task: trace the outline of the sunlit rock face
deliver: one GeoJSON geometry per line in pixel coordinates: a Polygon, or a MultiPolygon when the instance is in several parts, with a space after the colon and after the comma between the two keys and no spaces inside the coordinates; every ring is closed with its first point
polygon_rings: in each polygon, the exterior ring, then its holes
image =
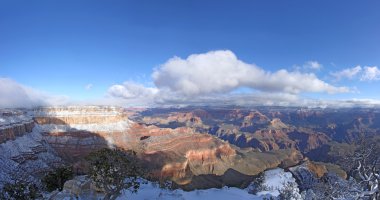
{"type": "Polygon", "coordinates": [[[23,111],[11,110],[3,110],[1,111],[0,112],[0,143],[3,143],[9,140],[13,140],[17,137],[18,137],[31,132],[34,126],[34,121],[33,121],[31,116],[27,115],[27,113],[23,111]]]}
{"type": "Polygon", "coordinates": [[[222,108],[208,108],[200,109],[180,108],[178,109],[167,109],[166,111],[161,109],[157,112],[153,109],[143,113],[139,121],[161,127],[187,127],[192,128],[198,132],[207,133],[218,137],[230,143],[242,148],[251,147],[263,151],[269,151],[283,149],[297,149],[305,153],[309,151],[317,148],[331,141],[330,137],[324,133],[322,129],[314,130],[320,125],[316,124],[311,126],[306,123],[301,125],[289,118],[299,119],[292,115],[296,115],[300,118],[322,117],[322,113],[318,112],[314,113],[299,112],[285,110],[273,111],[270,109],[262,108],[261,110],[222,108]],[[195,120],[197,123],[190,123],[195,120]]]}
{"type": "Polygon", "coordinates": [[[302,159],[302,155],[297,151],[293,149],[268,152],[259,152],[251,149],[243,150],[239,148],[208,134],[201,134],[188,127],[184,127],[172,129],[168,128],[159,128],[152,125],[148,126],[135,123],[129,129],[130,146],[137,150],[142,160],[145,161],[147,168],[150,169],[154,177],[164,179],[169,179],[173,180],[182,187],[188,189],[213,187],[227,185],[241,186],[245,181],[249,181],[253,176],[267,169],[282,165],[285,167],[295,165],[302,159]],[[236,175],[232,177],[230,171],[231,169],[236,175]],[[240,180],[233,179],[237,176],[241,176],[240,180]]]}
{"type": "Polygon", "coordinates": [[[73,107],[55,107],[41,108],[33,110],[33,114],[36,125],[35,129],[42,133],[44,138],[66,162],[73,163],[77,171],[82,171],[85,164],[84,159],[89,153],[103,148],[114,147],[115,145],[127,139],[126,133],[131,123],[121,108],[113,107],[105,107],[91,106],[73,107]]]}

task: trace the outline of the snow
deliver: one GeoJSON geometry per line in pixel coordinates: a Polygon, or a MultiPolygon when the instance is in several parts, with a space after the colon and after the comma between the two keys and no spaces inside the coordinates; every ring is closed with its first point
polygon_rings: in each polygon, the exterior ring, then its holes
{"type": "MultiPolygon", "coordinates": [[[[129,199],[132,200],[193,200],[197,199],[218,200],[229,200],[233,199],[246,200],[261,200],[269,196],[258,196],[250,194],[246,190],[237,188],[230,187],[224,187],[219,189],[215,188],[203,190],[196,190],[187,192],[180,189],[172,190],[159,188],[157,184],[147,181],[143,181],[137,193],[133,193],[128,190],[123,190],[121,195],[116,199],[119,200],[129,199]]],[[[79,200],[97,199],[101,199],[105,196],[100,193],[83,193],[79,196],[73,195],[72,191],[62,190],[64,191],[55,194],[53,193],[48,194],[44,197],[47,197],[56,200],[71,199],[76,198],[79,200]]]]}
{"type": "Polygon", "coordinates": [[[13,140],[10,140],[4,143],[0,144],[0,187],[1,189],[4,183],[10,182],[16,178],[26,176],[30,180],[38,182],[38,178],[34,177],[37,172],[46,170],[50,169],[52,165],[56,163],[60,163],[63,161],[58,157],[57,157],[47,144],[42,141],[42,137],[39,132],[33,131],[17,138],[13,140]]]}
{"type": "Polygon", "coordinates": [[[8,116],[9,115],[4,115],[4,113],[2,112],[0,112],[0,128],[3,128],[11,126],[15,124],[21,124],[25,122],[30,122],[32,121],[32,117],[30,116],[18,113],[12,113],[12,115],[8,116]]]}
{"type": "Polygon", "coordinates": [[[287,183],[292,183],[296,184],[296,180],[295,179],[290,172],[286,172],[283,170],[285,169],[278,168],[274,169],[268,170],[264,172],[264,182],[261,184],[264,186],[265,190],[258,192],[257,195],[264,195],[268,194],[276,197],[280,194],[279,191],[281,191],[287,183]]]}
{"type": "MultiPolygon", "coordinates": [[[[180,189],[172,190],[160,188],[157,183],[146,181],[142,181],[139,189],[137,193],[133,193],[128,190],[123,190],[122,194],[116,199],[119,200],[129,199],[134,200],[193,200],[197,199],[218,200],[229,200],[233,199],[246,200],[258,200],[267,199],[272,196],[277,197],[279,194],[279,190],[283,189],[286,183],[295,183],[295,180],[290,172],[286,172],[280,168],[269,170],[264,173],[264,180],[263,185],[264,185],[271,190],[262,191],[256,194],[251,194],[248,189],[243,189],[231,187],[215,188],[202,190],[184,191],[180,189]]],[[[78,197],[83,200],[90,199],[100,199],[103,195],[99,193],[95,194],[93,193],[84,193],[78,197]]],[[[60,192],[57,198],[52,198],[58,200],[69,198],[73,194],[69,191],[65,190],[60,192]]],[[[298,188],[295,188],[295,193],[299,194],[298,188]]]]}
{"type": "Polygon", "coordinates": [[[51,124],[37,125],[36,124],[35,129],[41,132],[63,132],[74,131],[83,130],[93,132],[118,132],[127,130],[130,126],[131,122],[128,120],[124,120],[117,122],[113,123],[99,124],[79,124],[61,125],[51,124]]]}
{"type": "Polygon", "coordinates": [[[154,185],[150,182],[147,183],[140,186],[138,193],[132,193],[129,191],[124,191],[124,193],[116,199],[119,200],[127,199],[136,200],[148,200],[152,199],[161,200],[192,200],[196,199],[219,200],[229,200],[233,199],[246,200],[260,200],[264,198],[250,194],[245,190],[237,188],[233,188],[225,187],[218,189],[214,188],[205,190],[196,190],[188,192],[179,189],[175,190],[170,190],[162,189],[154,185]]]}
{"type": "Polygon", "coordinates": [[[46,107],[35,109],[33,111],[34,116],[41,117],[46,117],[51,116],[49,117],[66,116],[84,116],[82,115],[89,116],[115,116],[120,114],[120,108],[112,106],[67,106],[65,107],[46,107]]]}

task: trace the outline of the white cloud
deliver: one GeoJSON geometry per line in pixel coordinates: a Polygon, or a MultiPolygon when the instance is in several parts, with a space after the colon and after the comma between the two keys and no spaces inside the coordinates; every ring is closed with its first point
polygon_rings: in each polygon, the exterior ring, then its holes
{"type": "Polygon", "coordinates": [[[67,97],[63,96],[58,96],[50,95],[44,92],[22,85],[11,79],[7,78],[0,78],[0,108],[30,107],[39,106],[52,105],[63,104],[67,102],[67,97]]]}
{"type": "Polygon", "coordinates": [[[319,63],[316,61],[308,61],[304,63],[303,67],[306,69],[319,70],[323,68],[323,65],[319,63]]]}
{"type": "Polygon", "coordinates": [[[363,73],[360,79],[362,81],[375,81],[380,80],[380,71],[377,66],[373,66],[371,67],[367,66],[365,67],[364,68],[363,73]]]}
{"type": "Polygon", "coordinates": [[[90,84],[85,85],[85,89],[88,90],[89,90],[93,88],[93,84],[89,83],[90,84]]]}
{"type": "Polygon", "coordinates": [[[108,97],[116,99],[122,99],[125,104],[129,104],[172,105],[187,105],[218,104],[245,105],[249,104],[266,105],[286,105],[302,103],[299,97],[300,94],[308,92],[319,92],[332,94],[350,92],[350,89],[346,87],[337,87],[329,84],[321,80],[313,73],[303,73],[298,71],[290,72],[284,69],[273,72],[267,71],[253,64],[246,63],[238,59],[232,51],[213,51],[202,54],[194,54],[184,59],[177,57],[172,58],[154,70],[152,76],[155,86],[151,87],[146,87],[143,85],[131,82],[113,85],[108,90],[108,97]],[[233,94],[232,91],[242,87],[251,89],[254,92],[242,94],[233,94]]]}
{"type": "Polygon", "coordinates": [[[164,88],[169,90],[189,97],[194,96],[229,92],[240,87],[246,87],[265,92],[281,92],[295,94],[306,92],[319,92],[334,93],[349,92],[349,89],[345,87],[335,87],[319,79],[312,73],[290,72],[284,69],[272,73],[261,68],[253,64],[248,64],[238,59],[233,52],[227,50],[225,51],[213,51],[203,54],[194,54],[185,59],[177,57],[172,58],[155,70],[152,76],[155,84],[159,89],[164,88]]]}
{"type": "Polygon", "coordinates": [[[355,66],[357,67],[349,68],[345,69],[340,71],[329,73],[338,80],[340,80],[344,78],[351,79],[352,79],[358,75],[362,70],[362,67],[360,66],[355,66]]]}
{"type": "Polygon", "coordinates": [[[126,99],[145,98],[152,99],[159,89],[155,88],[145,87],[144,85],[135,83],[133,82],[128,82],[128,81],[121,84],[112,85],[108,90],[108,94],[114,97],[120,97],[126,99]]]}
{"type": "Polygon", "coordinates": [[[348,79],[352,79],[359,78],[360,81],[376,81],[380,80],[380,71],[378,67],[376,66],[368,66],[362,67],[358,65],[358,66],[351,68],[344,69],[340,71],[329,73],[338,80],[344,79],[344,78],[348,79]]]}

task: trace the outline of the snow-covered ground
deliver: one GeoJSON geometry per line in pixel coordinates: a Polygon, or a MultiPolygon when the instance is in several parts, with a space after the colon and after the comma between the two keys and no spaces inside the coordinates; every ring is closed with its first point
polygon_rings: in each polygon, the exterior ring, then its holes
{"type": "Polygon", "coordinates": [[[39,182],[34,176],[37,172],[46,171],[52,168],[56,164],[62,163],[62,160],[58,157],[54,153],[50,146],[43,142],[42,136],[38,131],[33,131],[17,138],[13,140],[10,140],[4,143],[0,144],[0,189],[6,182],[12,182],[16,178],[28,178],[28,180],[39,182]]]}
{"type": "Polygon", "coordinates": [[[287,183],[293,183],[297,185],[295,178],[293,178],[292,174],[289,172],[285,172],[283,169],[279,168],[278,168],[270,170],[264,172],[264,180],[263,185],[266,189],[262,191],[257,193],[257,195],[262,195],[269,194],[276,197],[280,194],[279,191],[281,191],[287,183]]]}
{"type": "Polygon", "coordinates": [[[0,128],[2,127],[4,128],[10,126],[11,126],[14,124],[19,124],[25,122],[30,122],[32,121],[32,117],[20,111],[16,110],[0,110],[0,128]]]}
{"type": "MultiPolygon", "coordinates": [[[[116,199],[121,200],[127,199],[136,200],[196,200],[200,199],[215,200],[261,200],[273,196],[275,197],[279,195],[279,191],[284,187],[284,184],[295,181],[291,174],[291,173],[283,171],[285,170],[279,168],[266,171],[264,175],[265,177],[262,185],[266,188],[271,188],[271,190],[258,192],[256,195],[249,193],[249,189],[243,189],[231,187],[224,187],[219,189],[213,188],[204,190],[184,191],[180,189],[173,190],[163,189],[156,184],[148,181],[143,181],[137,193],[132,193],[128,190],[124,190],[122,194],[116,199]]],[[[70,196],[71,191],[64,190],[54,197],[52,199],[58,200],[74,198],[74,196],[70,196]]],[[[94,193],[80,195],[78,199],[84,200],[91,199],[101,199],[102,195],[98,194],[94,196],[94,193]]]]}
{"type": "Polygon", "coordinates": [[[70,116],[115,116],[120,114],[120,108],[112,106],[67,106],[63,107],[45,107],[34,109],[32,112],[34,116],[41,117],[49,117],[70,116]]]}
{"type": "Polygon", "coordinates": [[[35,129],[36,129],[41,132],[66,132],[70,131],[83,130],[93,132],[114,132],[123,131],[127,130],[130,126],[132,122],[129,120],[125,120],[117,122],[104,124],[76,124],[64,125],[48,124],[40,125],[36,124],[35,129]]]}
{"type": "Polygon", "coordinates": [[[126,190],[124,194],[117,198],[119,200],[129,199],[134,200],[197,200],[201,199],[210,200],[230,200],[234,199],[241,200],[260,200],[264,198],[254,195],[250,194],[245,190],[237,188],[230,188],[226,187],[219,189],[214,188],[205,190],[196,190],[188,192],[179,189],[175,190],[165,190],[158,187],[149,182],[149,183],[141,185],[141,187],[137,193],[132,193],[126,190]]]}

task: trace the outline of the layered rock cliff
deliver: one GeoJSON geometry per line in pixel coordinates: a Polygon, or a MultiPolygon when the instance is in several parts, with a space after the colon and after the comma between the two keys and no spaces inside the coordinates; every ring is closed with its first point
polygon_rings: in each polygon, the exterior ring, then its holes
{"type": "Polygon", "coordinates": [[[31,116],[27,115],[28,114],[22,111],[10,110],[0,110],[0,144],[5,142],[8,140],[13,140],[20,136],[24,135],[24,134],[32,132],[32,130],[34,126],[34,122],[31,116]]]}
{"type": "Polygon", "coordinates": [[[35,129],[39,131],[43,136],[44,140],[52,146],[62,159],[73,164],[75,168],[78,172],[83,172],[85,164],[84,159],[85,156],[92,152],[103,148],[114,147],[117,143],[127,139],[126,131],[127,131],[131,123],[121,108],[113,107],[100,107],[96,106],[76,107],[73,106],[69,107],[61,107],[41,108],[33,110],[33,114],[36,125],[35,129]]]}
{"type": "Polygon", "coordinates": [[[0,146],[0,189],[6,182],[12,182],[17,179],[21,179],[33,182],[40,186],[40,177],[46,172],[55,167],[64,164],[61,159],[43,138],[39,131],[34,128],[34,123],[31,117],[27,113],[19,111],[14,111],[10,112],[8,111],[3,113],[1,118],[0,137],[2,138],[0,146]]]}

